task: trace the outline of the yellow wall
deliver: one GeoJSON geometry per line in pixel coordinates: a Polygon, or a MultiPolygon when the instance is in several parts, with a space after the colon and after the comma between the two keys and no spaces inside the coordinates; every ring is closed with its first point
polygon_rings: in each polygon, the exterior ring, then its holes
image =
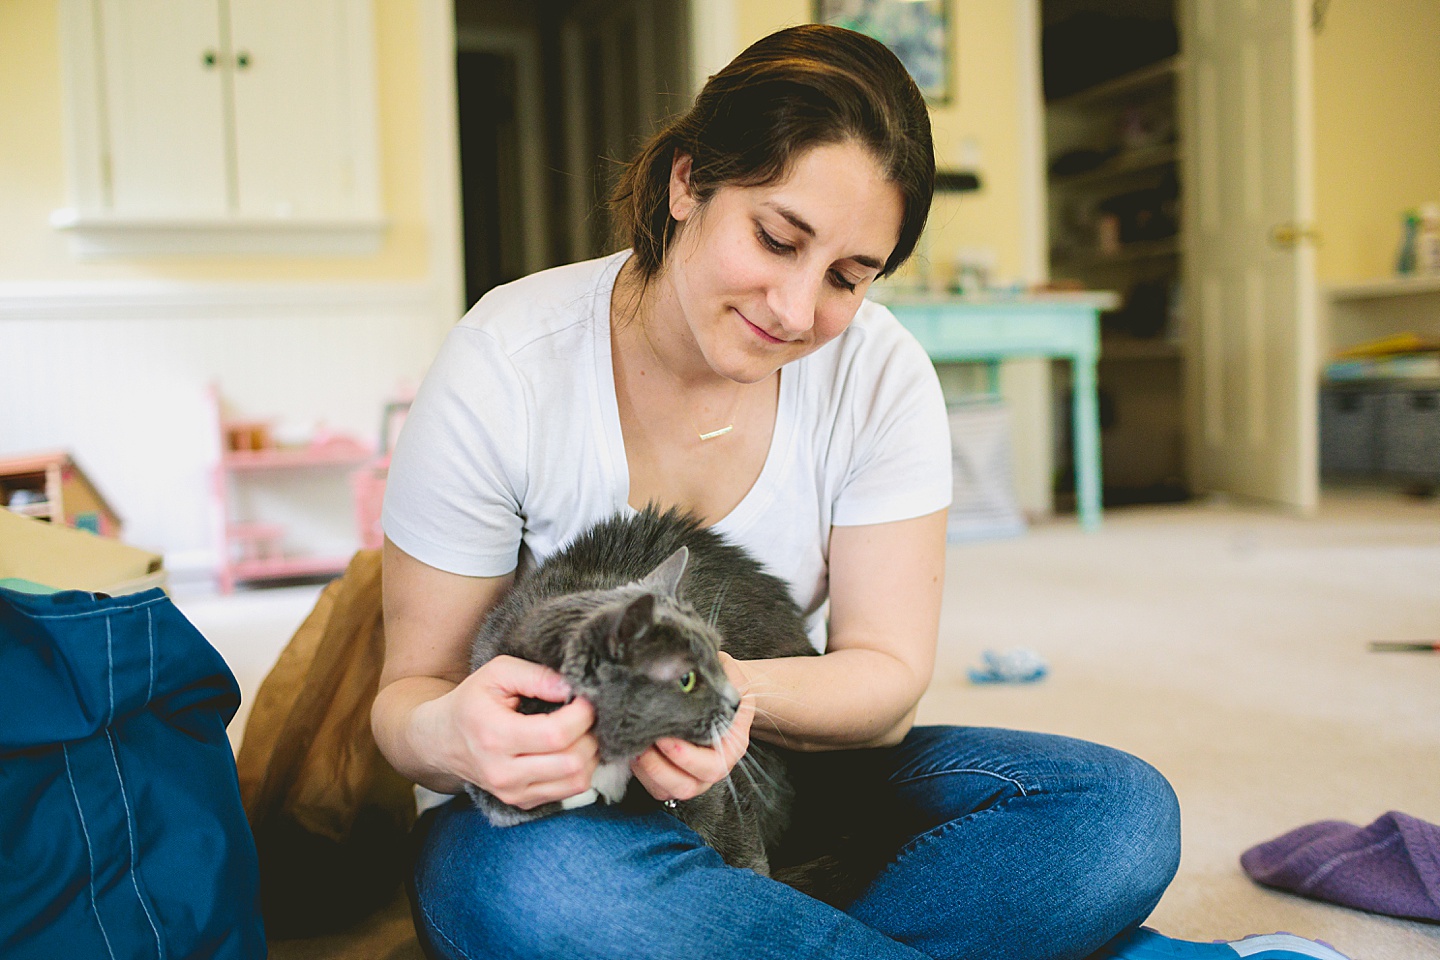
{"type": "Polygon", "coordinates": [[[3,0],[0,4],[0,281],[79,281],[133,279],[192,281],[294,280],[318,281],[363,279],[386,281],[424,278],[429,273],[424,185],[424,133],[418,0],[374,0],[380,149],[383,204],[390,226],[383,249],[375,256],[314,259],[235,257],[185,258],[110,258],[80,262],[70,256],[67,236],[49,226],[49,214],[67,203],[59,31],[59,0],[3,0]]]}
{"type": "Polygon", "coordinates": [[[1330,3],[1323,30],[1314,39],[1314,76],[1316,217],[1323,241],[1317,252],[1318,279],[1328,284],[1375,279],[1392,274],[1401,236],[1401,211],[1428,201],[1440,201],[1440,37],[1440,4],[1432,0],[1388,0],[1381,5],[1352,2],[1330,3]]]}
{"type": "MultiPolygon", "coordinates": [[[[944,269],[958,248],[989,248],[994,251],[998,279],[1018,278],[1023,272],[1024,218],[1019,174],[1023,141],[1017,110],[1020,94],[1017,58],[1018,44],[1015,0],[967,0],[951,4],[954,21],[952,28],[955,95],[949,104],[934,104],[931,110],[938,166],[954,168],[960,163],[962,142],[971,137],[980,149],[981,191],[959,195],[937,194],[923,248],[937,267],[944,269]]],[[[738,40],[742,47],[777,29],[811,20],[811,0],[739,0],[737,6],[738,40]]]]}

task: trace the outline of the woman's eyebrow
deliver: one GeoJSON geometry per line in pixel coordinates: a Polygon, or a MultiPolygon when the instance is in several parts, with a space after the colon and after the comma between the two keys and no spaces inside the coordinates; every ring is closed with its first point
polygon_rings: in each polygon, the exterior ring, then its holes
{"type": "MultiPolygon", "coordinates": [[[[812,238],[816,237],[816,231],[811,225],[796,213],[783,205],[772,201],[764,204],[772,209],[800,231],[812,238]]],[[[884,269],[884,262],[877,259],[863,254],[855,254],[847,258],[865,267],[878,271],[884,269]]]]}

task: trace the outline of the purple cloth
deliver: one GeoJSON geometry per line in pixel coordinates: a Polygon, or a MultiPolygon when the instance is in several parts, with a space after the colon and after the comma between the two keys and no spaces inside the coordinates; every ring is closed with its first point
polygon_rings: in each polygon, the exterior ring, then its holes
{"type": "Polygon", "coordinates": [[[1241,866],[1257,882],[1321,900],[1404,918],[1440,921],[1440,826],[1391,810],[1364,828],[1342,821],[1323,821],[1304,826],[1251,848],[1241,855],[1241,866]]]}

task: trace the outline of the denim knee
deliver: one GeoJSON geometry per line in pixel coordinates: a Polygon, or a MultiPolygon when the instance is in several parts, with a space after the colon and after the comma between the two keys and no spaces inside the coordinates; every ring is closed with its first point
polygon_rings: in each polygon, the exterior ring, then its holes
{"type": "Polygon", "coordinates": [[[682,865],[695,858],[721,864],[717,854],[665,814],[639,818],[598,807],[507,828],[492,828],[476,810],[443,811],[423,843],[415,870],[414,889],[417,927],[429,956],[445,958],[536,958],[602,955],[607,942],[619,944],[603,930],[609,923],[645,928],[645,918],[634,916],[655,901],[643,893],[652,883],[658,862],[682,865]]]}
{"type": "Polygon", "coordinates": [[[1099,828],[1095,837],[1104,845],[1106,856],[1095,858],[1096,865],[1104,864],[1105,878],[1117,909],[1140,917],[1148,913],[1158,902],[1178,870],[1181,850],[1180,806],[1174,789],[1162,774],[1147,762],[1122,751],[1103,748],[1105,755],[1094,764],[1092,776],[1086,788],[1089,810],[1099,828]]]}

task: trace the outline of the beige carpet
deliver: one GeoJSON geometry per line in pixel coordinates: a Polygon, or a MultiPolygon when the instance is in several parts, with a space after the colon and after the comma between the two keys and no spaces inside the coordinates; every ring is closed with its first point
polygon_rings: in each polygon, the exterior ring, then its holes
{"type": "Polygon", "coordinates": [[[1173,782],[1183,806],[1184,840],[1181,871],[1150,921],[1163,932],[1202,940],[1284,929],[1329,941],[1357,960],[1429,960],[1440,957],[1440,926],[1385,918],[1264,890],[1243,875],[1237,857],[1246,847],[1315,820],[1336,819],[1365,824],[1392,808],[1440,823],[1440,655],[1367,653],[1368,640],[1440,638],[1440,504],[1365,496],[1329,497],[1318,518],[1305,520],[1214,504],[1113,511],[1095,536],[1061,524],[1037,527],[1021,539],[951,549],[938,673],[922,706],[921,721],[1008,726],[1079,736],[1127,749],[1156,765],[1173,782]],[[1049,660],[1051,676],[1032,687],[975,687],[965,677],[984,649],[1032,648],[1049,660]]]}
{"type": "MultiPolygon", "coordinates": [[[[1007,726],[1085,737],[1130,750],[1158,766],[1177,788],[1186,821],[1181,873],[1149,922],[1166,933],[1202,940],[1284,929],[1329,941],[1356,960],[1440,960],[1440,925],[1395,920],[1264,890],[1243,876],[1237,858],[1246,847],[1317,819],[1341,819],[1364,825],[1392,808],[1440,823],[1440,655],[1368,653],[1370,639],[1440,638],[1440,503],[1373,495],[1329,495],[1318,518],[1302,519],[1217,503],[1111,511],[1101,532],[1085,535],[1069,521],[1040,525],[1018,539],[951,548],[937,677],[922,705],[920,721],[1007,726]],[[983,650],[1019,647],[1042,653],[1052,668],[1047,680],[1024,687],[973,687],[965,677],[983,650]]],[[[178,595],[181,606],[230,660],[248,694],[254,689],[314,599],[316,588],[293,588],[215,597],[178,595]]],[[[371,948],[345,955],[411,956],[393,937],[407,921],[401,912],[376,922],[371,948]]],[[[274,951],[276,957],[340,956],[334,942],[274,951]]]]}

